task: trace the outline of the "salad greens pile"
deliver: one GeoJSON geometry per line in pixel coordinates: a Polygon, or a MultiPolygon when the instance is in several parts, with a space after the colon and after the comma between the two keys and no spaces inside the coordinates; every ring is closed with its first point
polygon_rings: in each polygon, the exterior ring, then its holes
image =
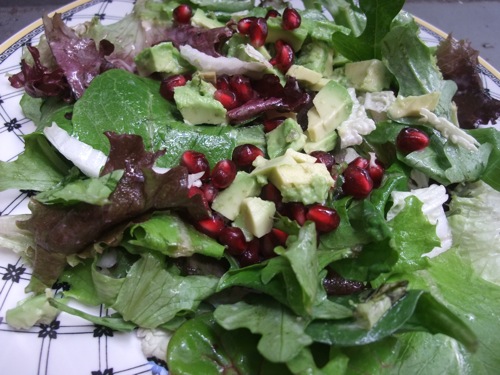
{"type": "MultiPolygon", "coordinates": [[[[13,162],[0,162],[0,189],[32,189],[29,215],[1,217],[0,245],[20,253],[33,268],[27,299],[6,313],[9,325],[25,329],[65,312],[118,331],[167,332],[169,341],[164,358],[171,374],[413,374],[494,374],[500,369],[500,246],[498,224],[500,220],[500,132],[494,127],[477,126],[494,122],[500,114],[500,104],[485,93],[475,71],[477,56],[468,44],[448,38],[433,49],[419,39],[419,25],[402,10],[404,0],[351,0],[305,1],[297,7],[302,23],[294,30],[280,29],[286,2],[219,1],[189,0],[194,14],[189,25],[172,21],[179,1],[138,0],[132,12],[114,24],[104,25],[96,19],[69,29],[58,15],[43,18],[46,32],[37,47],[27,47],[19,73],[9,78],[13,86],[26,90],[20,104],[26,116],[36,124],[36,131],[25,137],[26,151],[13,162]],[[254,198],[273,177],[271,170],[282,162],[305,165],[312,151],[328,152],[336,158],[325,200],[314,202],[335,210],[341,221],[335,230],[324,232],[311,220],[301,220],[276,210],[271,225],[287,236],[285,243],[274,246],[273,254],[248,264],[226,250],[225,244],[199,230],[196,223],[218,213],[190,188],[204,183],[179,162],[185,150],[203,153],[212,169],[222,159],[231,159],[237,146],[255,144],[264,155],[255,160],[256,172],[242,170],[231,187],[232,205],[239,205],[236,191],[256,189],[254,198]],[[362,199],[343,192],[346,167],[357,157],[376,159],[385,167],[382,182],[362,199]],[[235,108],[226,108],[214,98],[217,76],[242,75],[251,79],[257,97],[235,108]],[[348,114],[321,139],[312,139],[314,114],[323,116],[320,100],[331,89],[327,102],[336,103],[340,91],[348,114]],[[267,17],[268,40],[260,46],[235,28],[239,20],[249,17],[264,19],[270,8],[279,11],[278,17],[267,17]],[[399,133],[409,126],[427,135],[430,144],[420,151],[402,152],[395,143],[399,133]],[[272,61],[283,39],[294,48],[293,65],[285,70],[272,61]],[[175,89],[174,99],[165,99],[161,81],[173,74],[184,74],[189,82],[175,89]],[[291,118],[270,133],[264,128],[265,119],[285,113],[291,118]],[[109,307],[114,313],[103,317],[90,315],[78,304],[109,307]],[[235,184],[242,175],[250,179],[252,187],[235,184]],[[163,56],[157,57],[153,49],[161,44],[163,56]],[[62,291],[51,287],[63,283],[70,286],[62,291]]],[[[323,187],[313,176],[318,186],[296,187],[305,177],[297,173],[289,184],[299,202],[323,187]]],[[[143,347],[146,356],[156,355],[161,344],[149,341],[143,347]]],[[[248,244],[260,243],[247,231],[248,244]]],[[[232,217],[226,225],[242,225],[232,217]]]]}

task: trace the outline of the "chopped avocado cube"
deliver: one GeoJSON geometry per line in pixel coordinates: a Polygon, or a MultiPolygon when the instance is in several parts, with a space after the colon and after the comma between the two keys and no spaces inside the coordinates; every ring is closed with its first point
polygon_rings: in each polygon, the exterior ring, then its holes
{"type": "Polygon", "coordinates": [[[237,217],[240,211],[240,207],[242,202],[245,198],[257,196],[260,192],[261,186],[257,177],[242,171],[239,171],[236,176],[235,179],[231,185],[217,195],[212,204],[212,209],[219,213],[228,219],[233,220],[237,217]]]}
{"type": "Polygon", "coordinates": [[[148,76],[154,73],[177,74],[183,74],[193,70],[194,69],[180,54],[179,50],[173,46],[172,42],[163,42],[156,45],[144,49],[135,57],[135,61],[139,74],[143,76],[148,76]]]}
{"type": "Polygon", "coordinates": [[[309,154],[314,151],[323,151],[327,152],[332,150],[335,148],[338,138],[337,132],[332,132],[326,136],[322,139],[318,141],[314,142],[308,139],[307,140],[303,148],[305,152],[309,154]]]}
{"type": "Polygon", "coordinates": [[[259,238],[270,232],[273,226],[274,217],[276,210],[275,202],[264,200],[258,197],[250,197],[244,199],[241,204],[240,211],[240,215],[246,229],[255,236],[259,238]]]}
{"type": "Polygon", "coordinates": [[[316,162],[316,158],[312,156],[299,152],[296,151],[292,149],[287,149],[285,153],[285,155],[287,155],[293,158],[296,163],[314,163],[316,162]]]}
{"type": "Polygon", "coordinates": [[[307,68],[303,66],[294,64],[289,69],[285,75],[291,76],[297,79],[301,83],[309,87],[318,84],[322,78],[321,74],[313,70],[307,68]]]}
{"type": "Polygon", "coordinates": [[[305,204],[312,204],[318,202],[322,203],[327,199],[328,193],[335,183],[325,165],[321,163],[302,163],[291,165],[281,165],[273,169],[269,175],[269,181],[275,185],[280,190],[284,202],[301,202],[305,204]]]}
{"type": "Polygon", "coordinates": [[[266,134],[267,142],[267,151],[270,158],[274,158],[285,154],[287,149],[292,149],[297,151],[302,150],[307,138],[303,132],[301,127],[295,120],[288,118],[275,129],[266,134]]]}
{"type": "Polygon", "coordinates": [[[360,61],[347,63],[345,66],[345,74],[348,80],[356,90],[367,92],[377,92],[389,88],[391,77],[389,72],[383,63],[383,62],[377,59],[372,59],[370,60],[360,61]]]}
{"type": "Polygon", "coordinates": [[[191,19],[191,23],[196,26],[198,26],[204,28],[212,29],[215,28],[222,27],[225,25],[214,18],[210,18],[201,8],[197,8],[193,15],[191,19]]]}
{"type": "Polygon", "coordinates": [[[334,130],[344,121],[349,117],[353,105],[353,101],[349,93],[345,87],[335,81],[331,80],[319,91],[313,100],[314,107],[310,109],[308,115],[309,119],[308,130],[308,134],[311,140],[315,142],[320,140],[334,130]],[[316,117],[316,110],[319,120],[316,117]]]}
{"type": "Polygon", "coordinates": [[[302,27],[297,28],[293,30],[284,30],[282,27],[282,20],[280,16],[275,18],[269,18],[267,21],[268,31],[268,35],[266,39],[266,43],[273,43],[278,40],[282,40],[287,43],[292,47],[295,52],[298,52],[301,48],[305,40],[308,35],[308,31],[302,27]]]}
{"type": "Polygon", "coordinates": [[[216,90],[215,86],[196,76],[185,85],[174,88],[174,100],[186,123],[191,125],[204,124],[211,124],[218,125],[226,122],[226,110],[220,102],[213,97],[216,90]]]}
{"type": "Polygon", "coordinates": [[[263,176],[267,176],[270,171],[277,166],[284,164],[295,164],[297,163],[293,157],[286,153],[284,155],[270,160],[266,159],[261,156],[258,157],[254,160],[253,165],[256,168],[250,173],[256,176],[260,175],[263,176]]]}
{"type": "Polygon", "coordinates": [[[431,112],[435,110],[439,102],[440,96],[440,92],[435,92],[417,96],[410,96],[406,97],[398,96],[394,102],[390,106],[387,113],[390,118],[395,119],[399,119],[405,117],[416,117],[420,116],[420,110],[423,108],[427,109],[431,112]]]}

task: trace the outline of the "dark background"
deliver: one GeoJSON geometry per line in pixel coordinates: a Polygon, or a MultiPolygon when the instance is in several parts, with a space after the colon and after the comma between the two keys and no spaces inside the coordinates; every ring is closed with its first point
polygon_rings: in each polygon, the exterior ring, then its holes
{"type": "MultiPolygon", "coordinates": [[[[414,15],[426,21],[447,33],[451,33],[456,39],[467,39],[471,41],[473,47],[478,50],[483,58],[494,66],[500,69],[500,44],[499,40],[500,30],[500,0],[406,0],[405,9],[414,15]]],[[[36,20],[44,13],[54,11],[60,6],[68,4],[71,0],[0,0],[0,43],[15,33],[36,20]]]]}

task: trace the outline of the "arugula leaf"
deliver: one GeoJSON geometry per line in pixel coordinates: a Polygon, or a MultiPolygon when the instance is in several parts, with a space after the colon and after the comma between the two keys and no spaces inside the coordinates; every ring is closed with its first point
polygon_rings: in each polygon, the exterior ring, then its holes
{"type": "Polygon", "coordinates": [[[163,267],[163,258],[157,257],[150,253],[146,253],[130,269],[112,307],[122,315],[124,320],[132,322],[143,328],[154,328],[166,323],[175,317],[179,313],[195,311],[201,301],[214,293],[218,278],[207,276],[188,276],[184,277],[172,274],[163,267]]]}
{"type": "Polygon", "coordinates": [[[381,59],[381,43],[383,39],[389,31],[393,20],[401,10],[404,4],[404,0],[360,0],[359,5],[360,9],[366,16],[366,25],[362,33],[357,37],[351,34],[347,35],[338,32],[332,35],[333,43],[335,50],[350,60],[355,61],[369,60],[374,58],[381,59]]]}
{"type": "Polygon", "coordinates": [[[226,329],[231,330],[239,328],[247,328],[253,333],[261,335],[257,348],[262,355],[271,362],[285,362],[292,359],[304,348],[312,343],[311,338],[304,332],[308,322],[305,318],[298,317],[284,306],[267,297],[262,296],[261,298],[256,298],[255,304],[250,304],[246,302],[240,302],[230,305],[221,305],[216,308],[214,315],[216,322],[226,329]]]}

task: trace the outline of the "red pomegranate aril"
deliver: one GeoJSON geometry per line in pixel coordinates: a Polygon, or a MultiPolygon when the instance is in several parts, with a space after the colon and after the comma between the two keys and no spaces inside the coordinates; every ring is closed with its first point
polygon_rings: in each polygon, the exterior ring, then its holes
{"type": "Polygon", "coordinates": [[[292,47],[287,43],[281,40],[277,40],[275,44],[276,55],[270,60],[270,63],[278,68],[282,73],[286,73],[291,66],[293,65],[295,54],[292,47]]]}
{"type": "Polygon", "coordinates": [[[170,101],[174,99],[174,88],[186,85],[187,81],[186,76],[179,74],[175,75],[172,75],[162,80],[160,84],[160,94],[166,99],[170,101]]]}
{"type": "Polygon", "coordinates": [[[369,195],[373,188],[373,182],[367,170],[360,168],[356,166],[348,166],[344,172],[343,171],[344,181],[342,187],[344,194],[349,195],[357,199],[361,199],[365,198],[369,195]]]}
{"type": "Polygon", "coordinates": [[[268,10],[265,16],[266,19],[279,17],[280,15],[280,13],[275,9],[272,9],[268,10]]]}
{"type": "Polygon", "coordinates": [[[223,189],[229,186],[234,180],[236,176],[237,170],[236,164],[232,160],[224,159],[216,163],[216,164],[212,170],[211,175],[211,181],[214,187],[218,189],[223,189]]]}
{"type": "Polygon", "coordinates": [[[188,191],[188,197],[191,198],[196,195],[199,195],[201,199],[201,201],[204,206],[206,211],[208,212],[211,210],[208,202],[203,192],[200,188],[195,186],[191,186],[188,191]]]}
{"type": "Polygon", "coordinates": [[[197,230],[203,233],[212,238],[217,240],[222,230],[225,226],[224,220],[218,214],[213,214],[211,218],[204,219],[197,221],[194,225],[197,230]]]}
{"type": "Polygon", "coordinates": [[[319,204],[311,206],[307,211],[306,219],[314,222],[317,231],[321,233],[325,233],[330,232],[334,230],[339,226],[340,222],[340,218],[338,214],[334,209],[319,204]]]}
{"type": "Polygon", "coordinates": [[[224,89],[217,89],[214,94],[214,98],[220,102],[224,107],[227,110],[233,109],[237,107],[239,104],[236,94],[232,91],[224,89]]]}
{"type": "Polygon", "coordinates": [[[220,74],[222,75],[217,76],[216,81],[216,87],[217,89],[226,90],[230,90],[231,92],[230,79],[229,75],[225,74],[220,74]]]}
{"type": "Polygon", "coordinates": [[[190,6],[186,4],[182,4],[178,6],[173,10],[173,17],[176,22],[181,24],[185,24],[189,23],[191,19],[193,14],[192,10],[190,6]]]}
{"type": "Polygon", "coordinates": [[[301,24],[301,17],[297,10],[293,8],[288,7],[284,10],[282,18],[282,28],[285,30],[293,30],[298,28],[301,24]]]}
{"type": "Polygon", "coordinates": [[[266,41],[268,34],[268,29],[267,22],[265,18],[259,17],[255,21],[250,27],[249,33],[248,35],[250,39],[250,43],[253,47],[258,48],[264,45],[266,41]]]}
{"type": "Polygon", "coordinates": [[[244,35],[248,35],[250,31],[250,29],[255,22],[257,18],[255,17],[247,17],[240,19],[237,24],[237,28],[238,32],[244,35]]]}
{"type": "Polygon", "coordinates": [[[206,156],[202,153],[196,151],[190,150],[186,150],[181,156],[180,165],[185,166],[190,174],[194,174],[204,172],[200,179],[203,180],[208,178],[210,174],[210,167],[206,156]]]}
{"type": "Polygon", "coordinates": [[[273,250],[278,246],[285,246],[288,235],[287,233],[281,230],[276,228],[272,228],[270,232],[261,237],[260,242],[260,252],[261,256],[265,259],[269,259],[278,255],[273,250]]]}
{"type": "Polygon", "coordinates": [[[259,156],[264,156],[264,152],[256,146],[252,144],[243,144],[245,145],[240,145],[236,147],[233,151],[232,155],[232,159],[238,168],[242,169],[246,169],[251,168],[254,160],[259,156]]]}
{"type": "Polygon", "coordinates": [[[367,169],[369,165],[369,160],[363,157],[357,157],[349,163],[349,166],[356,166],[362,169],[367,169]]]}
{"type": "Polygon", "coordinates": [[[288,238],[288,233],[285,232],[277,228],[272,228],[270,234],[278,246],[285,246],[288,238]]]}
{"type": "Polygon", "coordinates": [[[224,245],[227,246],[227,250],[230,254],[234,256],[238,256],[242,254],[246,250],[247,246],[246,240],[243,232],[240,228],[236,227],[224,227],[221,231],[218,238],[219,242],[224,245]]]}
{"type": "Polygon", "coordinates": [[[247,244],[247,248],[246,249],[238,258],[240,265],[244,267],[259,263],[260,261],[260,257],[259,253],[260,243],[259,239],[255,238],[247,244]]]}
{"type": "Polygon", "coordinates": [[[200,188],[200,189],[208,203],[211,204],[217,195],[218,195],[219,191],[212,183],[204,183],[200,188]]]}
{"type": "Polygon", "coordinates": [[[273,130],[283,123],[286,119],[286,117],[280,116],[281,117],[269,118],[271,119],[266,119],[263,121],[264,131],[265,132],[267,133],[273,130]]]}
{"type": "Polygon", "coordinates": [[[297,202],[289,202],[291,203],[287,203],[285,209],[288,214],[287,215],[290,219],[294,220],[301,226],[305,223],[306,219],[306,208],[303,203],[297,202]]]}
{"type": "Polygon", "coordinates": [[[282,195],[279,189],[274,185],[270,183],[267,183],[267,184],[263,186],[261,190],[260,197],[261,199],[273,202],[276,204],[278,204],[282,203],[282,195]]]}
{"type": "Polygon", "coordinates": [[[384,165],[378,160],[374,157],[371,157],[367,170],[373,182],[373,186],[374,188],[378,188],[381,184],[384,175],[385,169],[384,165]]]}
{"type": "Polygon", "coordinates": [[[310,153],[310,155],[316,158],[316,163],[320,163],[324,164],[329,171],[330,171],[335,163],[335,159],[333,155],[327,152],[323,151],[314,151],[310,153]]]}
{"type": "Polygon", "coordinates": [[[396,146],[401,153],[407,154],[415,151],[419,151],[425,148],[429,145],[429,136],[424,132],[416,128],[408,128],[408,127],[401,130],[398,135],[396,139],[396,146]]]}
{"type": "Polygon", "coordinates": [[[232,75],[229,80],[230,88],[235,94],[239,103],[244,103],[253,98],[254,98],[255,94],[250,82],[249,78],[242,75],[232,75]]]}

